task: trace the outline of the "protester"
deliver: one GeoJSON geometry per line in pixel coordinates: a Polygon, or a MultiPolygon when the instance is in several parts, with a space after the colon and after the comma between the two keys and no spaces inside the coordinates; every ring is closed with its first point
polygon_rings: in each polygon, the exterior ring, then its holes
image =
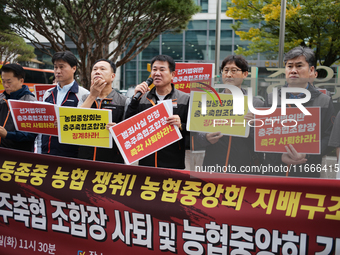
{"type": "Polygon", "coordinates": [[[335,119],[332,130],[329,141],[329,146],[337,148],[336,149],[336,155],[338,160],[339,160],[340,148],[340,111],[339,111],[335,119]]]}
{"type": "Polygon", "coordinates": [[[17,100],[32,101],[36,101],[35,97],[30,91],[28,87],[24,85],[25,73],[24,69],[18,64],[7,64],[2,67],[0,71],[4,89],[4,92],[0,94],[0,140],[1,142],[0,147],[10,148],[20,150],[29,151],[33,152],[34,148],[34,143],[36,134],[18,131],[16,131],[13,119],[7,101],[8,99],[17,100]]]}
{"type": "MultiPolygon", "coordinates": [[[[137,92],[141,92],[142,96],[138,100],[133,98],[127,109],[126,118],[128,118],[151,107],[160,101],[170,99],[173,101],[173,115],[167,119],[168,124],[177,126],[181,131],[183,137],[187,136],[186,127],[189,99],[189,95],[174,88],[174,84],[171,83],[175,75],[175,62],[170,56],[164,55],[158,55],[151,60],[151,76],[153,79],[154,88],[149,91],[148,84],[144,82],[136,86],[135,91],[135,96],[137,92]]],[[[140,160],[138,165],[170,168],[181,169],[185,169],[185,140],[184,138],[180,140],[140,160]]]]}
{"type": "MultiPolygon", "coordinates": [[[[124,109],[127,97],[119,93],[112,88],[112,83],[115,78],[116,66],[112,61],[105,59],[99,59],[93,64],[91,75],[91,84],[90,93],[84,102],[81,106],[82,108],[109,109],[111,112],[113,123],[109,123],[108,127],[118,123],[123,120],[124,109]]],[[[101,148],[84,146],[80,147],[79,154],[79,158],[116,163],[124,163],[124,161],[115,142],[113,142],[113,147],[109,149],[105,148],[101,148]]]]}
{"type": "MultiPolygon", "coordinates": [[[[306,88],[311,94],[311,98],[308,102],[304,104],[304,107],[313,106],[319,106],[321,109],[321,155],[309,155],[298,153],[292,144],[285,146],[287,153],[266,153],[266,163],[273,166],[279,166],[307,164],[309,167],[313,164],[321,166],[322,156],[327,154],[329,137],[332,129],[332,122],[331,120],[334,113],[334,110],[331,98],[317,90],[315,87],[310,84],[311,77],[315,76],[315,56],[313,51],[309,48],[300,46],[291,50],[284,55],[285,72],[287,83],[284,87],[306,88]]],[[[320,173],[317,171],[311,172],[313,171],[292,171],[288,174],[293,176],[314,177],[319,177],[320,173]]],[[[287,93],[287,98],[301,98],[306,97],[304,93],[297,94],[287,93]]],[[[272,106],[273,95],[269,94],[267,99],[265,102],[265,106],[272,106]]],[[[281,88],[278,91],[278,106],[281,106],[281,88]]],[[[302,168],[299,167],[295,169],[304,169],[302,165],[302,168]]],[[[286,173],[282,173],[282,175],[286,175],[286,173]]]]}
{"type": "MultiPolygon", "coordinates": [[[[249,137],[245,138],[241,137],[234,137],[226,135],[222,135],[221,132],[207,133],[199,133],[196,139],[198,147],[205,148],[205,156],[203,162],[203,167],[218,166],[219,169],[227,169],[234,166],[239,169],[243,166],[248,166],[258,164],[262,158],[262,153],[254,153],[254,130],[251,128],[249,137]]],[[[241,89],[244,95],[247,95],[247,91],[241,87],[243,81],[248,75],[248,70],[249,68],[248,63],[243,56],[237,56],[229,55],[222,61],[221,70],[223,82],[225,84],[233,85],[241,89]]],[[[259,107],[263,106],[263,101],[255,97],[254,96],[253,103],[254,107],[259,107]]],[[[249,113],[245,117],[246,121],[253,118],[253,114],[249,113]]],[[[228,89],[224,89],[224,93],[231,93],[228,89]]]]}
{"type": "MultiPolygon", "coordinates": [[[[72,53],[68,51],[54,53],[52,58],[52,62],[54,66],[54,73],[57,83],[55,87],[48,90],[44,93],[43,101],[60,106],[75,107],[82,105],[84,101],[83,101],[82,97],[90,92],[82,87],[78,85],[74,78],[76,73],[78,60],[72,53]]],[[[58,137],[45,135],[42,135],[42,153],[46,154],[69,157],[78,157],[78,152],[79,146],[76,145],[62,144],[58,142],[58,137]]]]}

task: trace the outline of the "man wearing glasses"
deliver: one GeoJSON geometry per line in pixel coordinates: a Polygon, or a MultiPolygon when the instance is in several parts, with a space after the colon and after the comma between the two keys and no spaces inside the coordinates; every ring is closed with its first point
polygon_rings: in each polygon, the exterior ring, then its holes
{"type": "MultiPolygon", "coordinates": [[[[221,132],[207,133],[199,133],[197,137],[198,146],[205,147],[205,156],[203,162],[203,167],[215,166],[218,165],[222,170],[224,165],[226,170],[235,165],[238,170],[242,166],[254,164],[254,159],[259,157],[259,155],[254,153],[254,141],[253,130],[251,129],[249,137],[245,138],[239,137],[234,137],[226,135],[222,135],[221,132]]],[[[244,95],[247,95],[247,91],[241,87],[243,81],[248,75],[248,64],[244,57],[231,55],[224,59],[221,66],[222,78],[223,83],[226,84],[233,85],[241,89],[244,95]]],[[[263,106],[263,101],[255,97],[253,100],[254,107],[259,107],[263,106]]],[[[252,119],[251,114],[246,114],[245,119],[252,119]]],[[[231,93],[229,89],[225,89],[224,93],[231,93]]]]}

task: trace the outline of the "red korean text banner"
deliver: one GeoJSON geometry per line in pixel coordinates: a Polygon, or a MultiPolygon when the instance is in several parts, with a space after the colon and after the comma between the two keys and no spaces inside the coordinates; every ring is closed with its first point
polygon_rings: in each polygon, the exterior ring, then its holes
{"type": "Polygon", "coordinates": [[[35,84],[34,87],[34,93],[38,101],[43,102],[43,97],[45,93],[47,90],[56,86],[56,84],[35,84]]]}
{"type": "Polygon", "coordinates": [[[162,102],[134,116],[129,118],[110,128],[110,131],[123,157],[126,164],[130,164],[151,154],[178,140],[182,139],[182,136],[177,127],[167,124],[167,119],[170,114],[165,102],[162,102]]]}
{"type": "Polygon", "coordinates": [[[54,106],[53,104],[44,103],[36,101],[37,102],[32,102],[17,100],[8,100],[15,126],[16,130],[20,131],[58,136],[58,131],[57,127],[55,123],[57,119],[54,106]]]}
{"type": "Polygon", "coordinates": [[[205,173],[195,178],[190,172],[177,170],[132,166],[42,155],[0,148],[0,254],[96,254],[100,255],[119,254],[295,254],[303,255],[312,254],[337,254],[340,250],[340,186],[338,180],[262,177],[217,173],[213,174],[205,173]]]}
{"type": "MultiPolygon", "coordinates": [[[[298,153],[320,154],[320,107],[308,107],[306,108],[312,115],[304,115],[299,108],[290,107],[286,109],[286,115],[281,115],[281,108],[277,108],[272,114],[265,116],[256,115],[256,120],[254,124],[255,128],[255,151],[264,152],[287,152],[284,146],[292,145],[298,153]]],[[[261,111],[268,108],[260,108],[261,111]]]]}
{"type": "MultiPolygon", "coordinates": [[[[200,82],[209,85],[213,85],[209,83],[214,77],[214,64],[210,63],[176,63],[176,73],[173,81],[175,88],[182,91],[186,93],[190,93],[190,88],[194,87],[196,82],[200,82]]],[[[200,87],[202,85],[197,85],[200,87]]]]}

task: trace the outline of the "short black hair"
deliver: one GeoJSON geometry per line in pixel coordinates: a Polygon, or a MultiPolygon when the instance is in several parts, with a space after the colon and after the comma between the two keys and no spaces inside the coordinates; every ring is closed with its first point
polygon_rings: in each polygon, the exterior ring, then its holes
{"type": "Polygon", "coordinates": [[[76,68],[78,64],[78,60],[77,59],[73,53],[69,51],[65,51],[61,52],[57,52],[53,55],[52,60],[53,65],[57,60],[62,60],[66,62],[72,67],[76,66],[76,68]]]}
{"type": "Polygon", "coordinates": [[[24,80],[25,78],[25,72],[22,66],[18,64],[6,64],[5,66],[4,64],[0,71],[0,74],[2,74],[2,72],[12,72],[14,76],[15,77],[19,79],[23,78],[24,80]]]}
{"type": "Polygon", "coordinates": [[[109,63],[113,71],[113,73],[116,73],[116,66],[114,62],[110,60],[102,58],[103,59],[100,59],[94,62],[94,63],[91,68],[92,71],[94,65],[99,62],[104,61],[109,63]]]}
{"type": "Polygon", "coordinates": [[[249,66],[247,61],[243,56],[239,55],[230,55],[226,57],[222,62],[220,70],[222,72],[225,66],[229,63],[235,63],[236,66],[242,70],[242,72],[245,72],[249,70],[249,66]]]}
{"type": "Polygon", "coordinates": [[[168,62],[170,71],[171,72],[175,71],[176,65],[176,64],[172,57],[171,57],[167,55],[158,55],[154,57],[153,57],[151,61],[151,68],[156,60],[157,61],[168,62]]]}

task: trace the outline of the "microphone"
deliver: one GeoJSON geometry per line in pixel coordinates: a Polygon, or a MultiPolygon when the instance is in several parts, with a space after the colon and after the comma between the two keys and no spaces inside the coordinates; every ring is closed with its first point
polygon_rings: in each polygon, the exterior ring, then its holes
{"type": "MultiPolygon", "coordinates": [[[[142,92],[138,91],[134,97],[133,98],[134,100],[138,100],[139,98],[142,94],[142,92]]],[[[153,78],[149,77],[151,78],[149,78],[145,81],[148,85],[149,87],[153,82],[153,78]]]]}

